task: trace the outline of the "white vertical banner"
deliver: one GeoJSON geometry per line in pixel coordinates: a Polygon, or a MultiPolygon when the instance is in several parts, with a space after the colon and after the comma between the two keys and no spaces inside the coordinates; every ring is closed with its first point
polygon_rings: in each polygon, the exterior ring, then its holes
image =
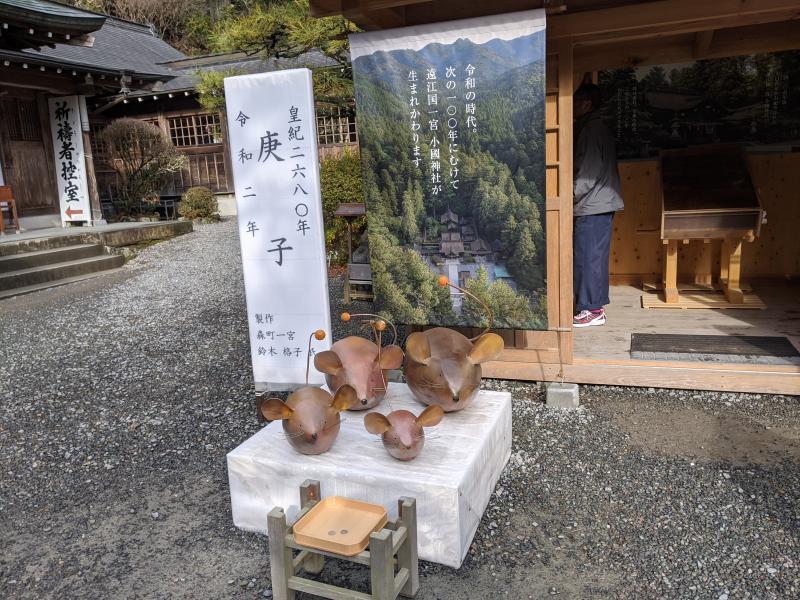
{"type": "MultiPolygon", "coordinates": [[[[320,186],[319,165],[311,71],[306,68],[231,77],[224,79],[230,150],[233,173],[244,276],[254,378],[257,391],[291,389],[305,383],[307,349],[310,335],[319,328],[327,332],[324,341],[313,340],[312,347],[314,353],[331,348],[331,334],[326,257],[320,186]]],[[[324,384],[324,377],[311,366],[309,383],[324,384]]]]}
{"type": "Polygon", "coordinates": [[[85,157],[81,125],[79,96],[65,96],[49,98],[49,113],[55,161],[57,189],[59,197],[60,217],[63,225],[69,222],[88,222],[92,221],[87,179],[85,157]]]}

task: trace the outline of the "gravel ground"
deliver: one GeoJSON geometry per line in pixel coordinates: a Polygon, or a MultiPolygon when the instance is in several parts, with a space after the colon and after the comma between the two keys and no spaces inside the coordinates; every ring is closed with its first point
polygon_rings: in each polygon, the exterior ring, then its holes
{"type": "MultiPolygon", "coordinates": [[[[265,537],[236,530],[231,523],[224,454],[260,428],[255,419],[236,224],[197,226],[194,233],[148,248],[121,272],[0,303],[0,598],[261,598],[270,596],[265,537]]],[[[514,433],[512,457],[493,496],[464,565],[458,570],[422,563],[420,596],[425,599],[576,597],[651,598],[783,598],[800,596],[800,467],[800,401],[793,397],[583,386],[583,407],[574,413],[553,412],[544,407],[540,385],[489,380],[486,386],[513,392],[514,433]]],[[[329,563],[321,575],[324,581],[368,588],[368,575],[363,568],[329,563]]],[[[334,318],[336,335],[351,333],[351,329],[334,318]]],[[[332,296],[340,296],[341,280],[333,279],[332,296]]]]}

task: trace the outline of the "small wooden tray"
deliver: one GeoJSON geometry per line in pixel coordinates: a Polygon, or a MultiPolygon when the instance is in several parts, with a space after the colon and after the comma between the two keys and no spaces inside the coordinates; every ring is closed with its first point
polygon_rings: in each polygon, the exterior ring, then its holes
{"type": "Polygon", "coordinates": [[[386,510],[381,506],[332,495],[322,500],[316,505],[293,526],[295,541],[299,544],[345,556],[354,556],[364,550],[369,544],[370,533],[381,530],[388,521],[386,510]]]}

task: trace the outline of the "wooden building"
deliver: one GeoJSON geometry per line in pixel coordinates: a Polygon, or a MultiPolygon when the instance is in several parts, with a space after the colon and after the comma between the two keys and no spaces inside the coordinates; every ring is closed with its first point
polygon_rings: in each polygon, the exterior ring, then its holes
{"type": "MultiPolygon", "coordinates": [[[[88,97],[118,95],[121,89],[137,91],[151,89],[154,84],[170,79],[175,76],[158,63],[178,59],[183,55],[155,36],[149,27],[74,8],[47,0],[0,0],[0,185],[11,186],[23,229],[56,226],[62,223],[59,207],[56,170],[48,100],[60,96],[88,97]]],[[[85,165],[93,219],[101,218],[91,153],[87,152],[85,165]]],[[[88,131],[82,131],[83,140],[88,143],[88,131]]]]}
{"type": "MultiPolygon", "coordinates": [[[[86,102],[87,111],[83,134],[88,192],[93,214],[85,222],[94,222],[108,214],[116,195],[117,176],[96,134],[111,120],[127,115],[157,124],[189,159],[187,166],[161,191],[162,197],[176,199],[189,187],[203,185],[219,194],[223,211],[233,215],[235,209],[223,117],[219,113],[206,111],[199,103],[196,88],[199,71],[211,70],[234,73],[254,73],[302,66],[312,68],[332,66],[332,62],[320,52],[307,53],[295,59],[263,59],[239,53],[189,58],[156,36],[150,27],[46,0],[0,0],[0,185],[11,186],[22,230],[58,226],[64,221],[59,211],[58,179],[48,104],[50,98],[76,95],[86,102]]],[[[354,111],[345,107],[317,104],[317,126],[321,157],[340,155],[346,148],[357,148],[354,111]]]]}
{"type": "Polygon", "coordinates": [[[622,161],[620,167],[626,209],[615,218],[610,271],[613,285],[607,326],[573,331],[572,235],[573,217],[572,94],[581,81],[603,70],[617,67],[665,64],[800,49],[800,0],[497,0],[493,2],[465,2],[458,0],[310,0],[314,16],[343,15],[368,31],[538,8],[547,9],[546,120],[546,196],[548,327],[546,331],[501,331],[508,347],[499,360],[483,367],[489,377],[569,382],[800,394],[800,367],[796,364],[759,364],[728,361],[656,360],[631,358],[631,335],[636,332],[768,336],[786,337],[800,350],[800,287],[796,284],[800,273],[800,204],[797,200],[800,187],[800,152],[748,153],[749,172],[768,218],[753,244],[727,238],[722,244],[734,244],[733,253],[722,252],[722,283],[730,283],[742,271],[757,290],[767,309],[645,309],[642,304],[642,286],[650,279],[698,276],[696,265],[720,263],[718,240],[675,241],[660,238],[662,185],[659,160],[622,161]]]}
{"type": "MultiPolygon", "coordinates": [[[[222,214],[236,214],[224,116],[217,112],[205,109],[198,101],[197,86],[201,72],[214,71],[229,74],[249,74],[303,67],[314,69],[335,66],[334,62],[319,51],[311,51],[295,58],[263,58],[243,53],[233,53],[181,58],[161,65],[173,75],[171,79],[157,84],[150,89],[133,92],[114,105],[105,107],[102,100],[93,103],[92,128],[96,133],[113,119],[123,117],[137,118],[157,125],[188,158],[188,166],[172,177],[172,181],[161,191],[162,198],[177,198],[191,186],[205,186],[217,194],[222,214]]],[[[316,113],[320,159],[339,155],[347,149],[357,149],[357,138],[354,111],[350,108],[317,102],[316,113]]],[[[101,200],[109,204],[115,197],[115,172],[108,162],[102,147],[95,145],[95,157],[101,200]]]]}

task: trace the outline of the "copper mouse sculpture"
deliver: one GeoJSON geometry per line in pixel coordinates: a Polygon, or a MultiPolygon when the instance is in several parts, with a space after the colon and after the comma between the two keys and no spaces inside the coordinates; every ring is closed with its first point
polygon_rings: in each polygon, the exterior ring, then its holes
{"type": "Polygon", "coordinates": [[[381,347],[381,336],[386,327],[386,322],[374,315],[365,313],[352,315],[346,312],[341,315],[342,320],[348,321],[353,317],[377,317],[370,323],[376,338],[375,342],[359,336],[349,336],[334,343],[330,350],[318,353],[314,359],[315,368],[325,374],[328,387],[333,391],[346,384],[356,389],[357,401],[350,410],[361,410],[373,408],[385,397],[387,387],[386,370],[401,368],[403,360],[403,350],[395,344],[397,334],[395,328],[393,344],[381,347]]]}
{"type": "MultiPolygon", "coordinates": [[[[318,387],[306,385],[291,393],[285,402],[277,398],[264,399],[259,406],[260,415],[269,420],[283,420],[282,426],[289,442],[297,451],[303,454],[314,455],[324,453],[331,448],[338,434],[340,426],[340,413],[349,408],[356,400],[355,390],[349,385],[342,385],[333,396],[329,392],[318,387]]],[[[325,338],[325,331],[318,330],[310,336],[320,340],[325,338]]],[[[308,380],[309,361],[307,357],[306,383],[308,380]]],[[[309,338],[309,358],[311,341],[309,338]]]]}
{"type": "Polygon", "coordinates": [[[322,454],[330,449],[335,441],[340,429],[340,412],[347,410],[356,399],[355,389],[345,384],[333,396],[325,390],[311,386],[302,387],[291,394],[285,403],[277,398],[271,398],[261,402],[260,411],[265,418],[271,420],[282,420],[283,428],[289,442],[300,453],[310,455],[322,454]]]}
{"type": "Polygon", "coordinates": [[[418,416],[406,410],[398,410],[385,415],[375,412],[369,413],[364,417],[365,426],[368,432],[377,435],[382,435],[383,444],[388,453],[397,460],[408,461],[418,456],[424,446],[425,436],[423,428],[438,425],[443,417],[444,412],[440,406],[433,405],[428,407],[418,416]]]}
{"type": "MultiPolygon", "coordinates": [[[[492,322],[491,311],[483,304],[489,316],[489,325],[483,334],[471,339],[451,329],[439,327],[411,334],[406,340],[405,378],[414,396],[424,404],[441,406],[445,412],[458,411],[468,406],[477,394],[482,376],[481,364],[496,359],[504,349],[504,341],[498,334],[488,332],[492,322]]],[[[439,284],[451,286],[476,299],[472,294],[448,282],[446,277],[439,277],[439,284]]]]}

